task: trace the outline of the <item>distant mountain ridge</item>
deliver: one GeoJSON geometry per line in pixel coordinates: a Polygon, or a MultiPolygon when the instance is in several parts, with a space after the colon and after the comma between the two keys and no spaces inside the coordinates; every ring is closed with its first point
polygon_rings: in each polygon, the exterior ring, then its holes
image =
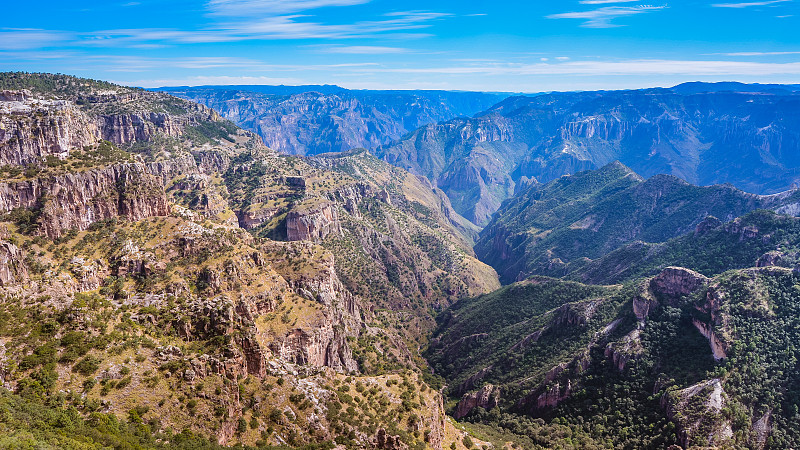
{"type": "Polygon", "coordinates": [[[485,225],[494,211],[523,184],[550,181],[562,175],[600,167],[614,160],[620,161],[645,177],[661,173],[675,175],[697,185],[730,183],[745,191],[763,194],[786,190],[800,179],[800,121],[800,96],[791,85],[780,91],[769,85],[709,84],[684,84],[671,89],[651,89],[624,91],[554,93],[525,97],[511,97],[469,119],[459,118],[422,127],[395,143],[380,147],[376,152],[378,156],[393,164],[425,176],[447,193],[458,212],[479,225],[485,225]]]}
{"type": "Polygon", "coordinates": [[[270,148],[284,153],[298,155],[314,155],[322,153],[346,151],[355,148],[374,149],[379,146],[393,142],[409,132],[424,125],[463,116],[470,116],[491,106],[508,95],[491,93],[436,91],[350,90],[331,85],[311,85],[307,86],[213,86],[162,88],[158,90],[206,105],[216,110],[224,117],[258,134],[270,148]]]}

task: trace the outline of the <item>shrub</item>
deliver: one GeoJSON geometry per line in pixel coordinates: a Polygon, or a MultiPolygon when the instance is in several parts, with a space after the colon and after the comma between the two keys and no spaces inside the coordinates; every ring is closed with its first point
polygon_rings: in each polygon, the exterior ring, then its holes
{"type": "Polygon", "coordinates": [[[99,368],[101,361],[99,358],[92,356],[87,356],[82,359],[74,365],[72,370],[82,375],[87,376],[94,374],[99,368]]]}

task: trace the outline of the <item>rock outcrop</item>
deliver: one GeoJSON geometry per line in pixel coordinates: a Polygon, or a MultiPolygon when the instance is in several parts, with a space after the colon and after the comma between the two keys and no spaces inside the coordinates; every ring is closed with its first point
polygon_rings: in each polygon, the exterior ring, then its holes
{"type": "Polygon", "coordinates": [[[324,203],[317,206],[301,211],[290,211],[286,218],[287,237],[289,241],[306,240],[317,242],[321,241],[328,235],[334,233],[341,233],[341,228],[339,222],[338,213],[335,205],[330,203],[324,203]]]}
{"type": "Polygon", "coordinates": [[[38,161],[49,155],[61,158],[66,157],[72,149],[79,148],[97,142],[96,131],[90,117],[69,102],[62,100],[31,99],[26,94],[12,95],[7,92],[4,98],[13,98],[17,100],[0,100],[0,165],[20,165],[38,161]]]}
{"type": "Polygon", "coordinates": [[[708,278],[692,270],[680,267],[667,267],[658,275],[650,280],[650,289],[654,294],[664,296],[670,299],[676,300],[683,296],[689,295],[708,282],[708,278]]]}
{"type": "Polygon", "coordinates": [[[730,420],[723,415],[722,411],[727,403],[727,395],[719,378],[700,382],[687,388],[666,394],[662,400],[662,404],[671,420],[675,421],[679,430],[678,434],[681,445],[685,448],[697,446],[704,447],[723,447],[730,444],[734,435],[730,420]]]}
{"type": "Polygon", "coordinates": [[[149,111],[151,103],[161,101],[164,94],[141,91],[118,95],[82,97],[80,106],[71,100],[52,100],[36,97],[29,92],[17,91],[5,91],[0,100],[0,164],[22,165],[40,161],[47,156],[66,158],[71,151],[105,140],[120,145],[150,141],[157,135],[176,138],[183,136],[186,127],[208,122],[217,122],[222,119],[212,110],[203,106],[175,100],[184,103],[173,114],[149,111]],[[119,110],[109,114],[107,110],[119,110]]]}
{"type": "Polygon", "coordinates": [[[0,286],[6,286],[15,284],[26,280],[28,276],[28,272],[23,259],[24,257],[22,251],[15,245],[10,242],[4,241],[0,241],[0,286]]]}
{"type": "Polygon", "coordinates": [[[339,370],[349,372],[358,370],[358,366],[353,357],[342,329],[333,325],[329,325],[311,330],[297,329],[293,330],[286,336],[270,344],[270,349],[283,360],[299,364],[321,367],[329,367],[339,370]]]}
{"type": "Polygon", "coordinates": [[[470,414],[474,409],[478,407],[486,409],[491,409],[497,406],[500,395],[500,389],[488,383],[476,392],[464,394],[462,398],[459,402],[454,413],[455,419],[460,419],[470,414]]]}

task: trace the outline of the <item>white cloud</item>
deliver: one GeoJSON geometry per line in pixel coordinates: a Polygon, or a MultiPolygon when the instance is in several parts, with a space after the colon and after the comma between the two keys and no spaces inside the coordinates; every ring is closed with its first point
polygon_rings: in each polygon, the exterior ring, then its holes
{"type": "Polygon", "coordinates": [[[391,54],[408,53],[409,49],[397,47],[377,46],[322,46],[321,51],[328,53],[351,54],[391,54]]]}
{"type": "Polygon", "coordinates": [[[0,28],[0,50],[23,50],[58,46],[73,38],[73,34],[68,32],[38,29],[28,29],[0,28]]]}
{"type": "Polygon", "coordinates": [[[621,6],[614,6],[602,7],[594,10],[577,12],[571,12],[548,15],[547,18],[554,19],[582,19],[586,21],[580,26],[588,28],[608,28],[620,26],[611,23],[612,20],[621,17],[636,15],[659,10],[666,8],[665,6],[657,6],[642,5],[629,7],[621,6]]]}
{"type": "Polygon", "coordinates": [[[626,3],[629,3],[638,1],[640,0],[582,0],[578,2],[581,4],[590,4],[592,5],[601,4],[626,3]]]}
{"type": "Polygon", "coordinates": [[[286,14],[293,13],[326,7],[333,7],[350,6],[367,3],[371,0],[212,0],[207,3],[206,7],[210,14],[220,16],[248,17],[257,14],[286,14]]]}
{"type": "Polygon", "coordinates": [[[733,3],[726,3],[712,4],[713,7],[724,8],[735,8],[739,9],[757,6],[768,6],[780,3],[784,3],[792,0],[770,0],[768,1],[751,2],[733,3]]]}
{"type": "Polygon", "coordinates": [[[742,52],[724,53],[720,53],[721,55],[732,56],[775,56],[796,55],[800,55],[800,51],[782,51],[778,52],[742,52]]]}
{"type": "MultiPolygon", "coordinates": [[[[327,24],[303,20],[305,15],[288,15],[268,17],[250,20],[225,22],[194,30],[155,28],[131,29],[114,29],[85,32],[33,29],[0,29],[0,50],[30,50],[50,47],[57,48],[89,46],[99,47],[155,48],[176,44],[220,43],[253,40],[343,39],[372,38],[413,39],[429,35],[415,31],[430,27],[433,21],[450,16],[449,14],[430,12],[403,12],[388,14],[378,20],[364,21],[347,24],[327,24]]],[[[350,53],[366,52],[370,46],[352,47],[350,53]]],[[[384,47],[385,52],[399,53],[400,49],[384,47]]]]}
{"type": "Polygon", "coordinates": [[[261,76],[257,77],[247,76],[196,76],[192,77],[164,79],[147,79],[128,81],[112,81],[118,84],[141,87],[150,88],[169,86],[191,86],[214,85],[291,85],[313,84],[297,78],[265,77],[261,76]]]}

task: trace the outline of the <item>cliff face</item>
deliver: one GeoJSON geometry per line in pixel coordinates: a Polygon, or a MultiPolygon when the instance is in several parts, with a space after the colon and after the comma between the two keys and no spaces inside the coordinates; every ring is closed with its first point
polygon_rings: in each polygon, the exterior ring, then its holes
{"type": "Polygon", "coordinates": [[[164,180],[172,176],[199,171],[191,155],[173,160],[150,164],[123,164],[50,178],[7,183],[0,183],[0,211],[6,212],[16,208],[37,209],[42,233],[51,238],[58,238],[70,229],[84,230],[94,222],[117,217],[122,217],[134,221],[149,217],[170,215],[170,207],[164,188],[164,180]]]}
{"type": "Polygon", "coordinates": [[[132,90],[117,94],[71,94],[54,100],[52,93],[32,92],[28,90],[8,91],[0,93],[0,164],[25,165],[42,161],[47,156],[66,158],[70,152],[104,140],[120,145],[151,141],[156,135],[172,138],[181,138],[188,127],[221,122],[219,115],[209,108],[176,99],[171,99],[163,94],[132,90]],[[156,112],[159,108],[170,112],[156,112]]]}
{"type": "Polygon", "coordinates": [[[487,410],[496,407],[499,399],[500,393],[498,388],[490,384],[485,386],[473,393],[465,394],[459,402],[456,408],[454,415],[455,419],[460,419],[466,416],[476,408],[479,407],[487,410]]]}
{"type": "Polygon", "coordinates": [[[323,204],[305,211],[292,211],[287,215],[286,220],[287,236],[289,241],[302,240],[306,240],[318,242],[322,241],[328,234],[341,232],[336,206],[331,204],[323,204]]]}
{"type": "Polygon", "coordinates": [[[0,98],[0,163],[7,165],[20,165],[38,161],[46,156],[65,157],[72,150],[97,142],[97,129],[91,118],[69,102],[62,100],[47,100],[30,98],[28,94],[8,92],[5,97],[0,98]],[[15,100],[2,100],[2,98],[11,99],[15,100]]]}
{"type": "Polygon", "coordinates": [[[713,447],[727,446],[732,444],[733,432],[730,421],[722,415],[722,411],[728,402],[728,397],[723,387],[720,379],[712,379],[691,386],[664,397],[662,401],[669,417],[678,423],[679,429],[679,439],[684,448],[697,445],[713,447]]]}

